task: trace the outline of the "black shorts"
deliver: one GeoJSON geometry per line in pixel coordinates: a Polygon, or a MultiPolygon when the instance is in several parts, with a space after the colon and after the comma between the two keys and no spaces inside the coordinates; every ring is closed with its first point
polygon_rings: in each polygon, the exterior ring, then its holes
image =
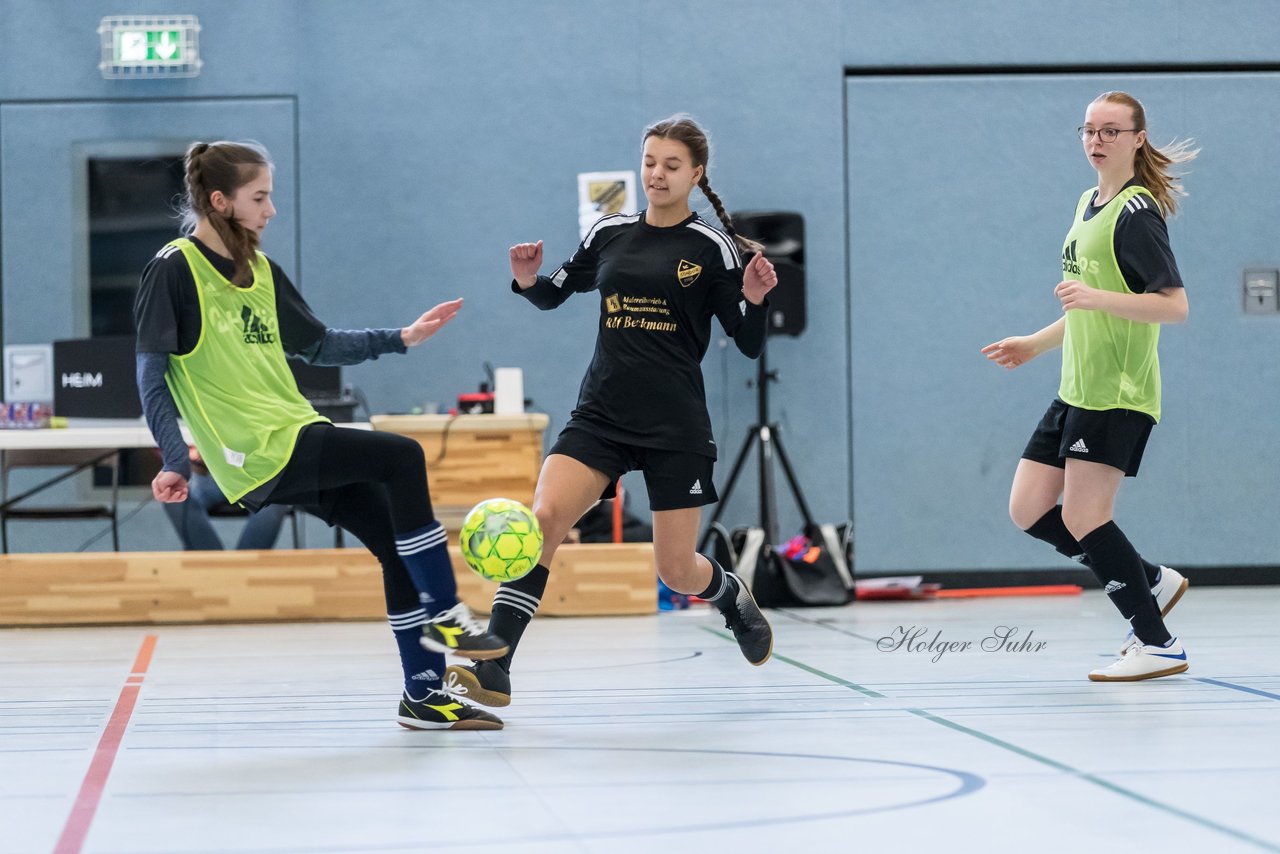
{"type": "Polygon", "coordinates": [[[1105,464],[1122,471],[1129,477],[1136,476],[1154,421],[1149,415],[1134,410],[1118,409],[1096,411],[1078,408],[1055,399],[1044,415],[1023,452],[1022,458],[1063,469],[1067,457],[1105,464]]]}
{"type": "Polygon", "coordinates": [[[615,442],[573,424],[565,427],[548,453],[568,456],[605,475],[610,481],[600,498],[607,499],[616,496],[616,481],[625,473],[635,470],[643,471],[652,511],[659,511],[693,508],[715,503],[718,499],[712,480],[715,459],[695,453],[643,447],[615,442]]]}

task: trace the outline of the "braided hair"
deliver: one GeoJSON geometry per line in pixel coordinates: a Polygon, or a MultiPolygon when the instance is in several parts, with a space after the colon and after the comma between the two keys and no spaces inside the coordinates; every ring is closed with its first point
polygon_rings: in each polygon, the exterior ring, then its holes
{"type": "Polygon", "coordinates": [[[694,167],[703,166],[703,175],[697,184],[711,204],[725,231],[742,253],[758,253],[763,251],[763,245],[737,233],[731,217],[727,212],[719,196],[710,187],[707,168],[710,156],[710,143],[706,133],[690,115],[680,113],[654,123],[645,128],[642,141],[652,137],[675,140],[682,143],[689,149],[694,167]]]}
{"type": "Polygon", "coordinates": [[[246,286],[252,283],[252,274],[249,264],[259,246],[258,234],[237,222],[233,209],[224,215],[218,212],[211,203],[211,194],[216,191],[231,199],[239,188],[253,180],[263,168],[271,169],[273,165],[266,150],[256,143],[219,141],[211,143],[197,142],[188,147],[184,158],[185,172],[185,194],[181,204],[184,234],[192,235],[200,219],[207,219],[230,253],[235,269],[232,280],[236,285],[246,286]]]}

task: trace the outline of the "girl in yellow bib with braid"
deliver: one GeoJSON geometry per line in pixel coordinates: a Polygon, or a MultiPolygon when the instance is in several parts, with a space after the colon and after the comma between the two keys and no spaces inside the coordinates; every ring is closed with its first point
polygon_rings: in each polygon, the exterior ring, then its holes
{"type": "Polygon", "coordinates": [[[1093,681],[1137,681],[1179,673],[1188,669],[1186,652],[1162,621],[1186,590],[1188,581],[1173,569],[1145,562],[1112,518],[1115,496],[1124,477],[1136,475],[1151,430],[1160,418],[1161,389],[1157,346],[1161,324],[1185,322],[1189,310],[1185,289],[1169,243],[1165,217],[1174,214],[1182,187],[1167,169],[1196,155],[1186,141],[1158,149],[1149,144],[1145,111],[1139,100],[1123,92],[1106,92],[1093,100],[1078,131],[1088,160],[1098,174],[1098,185],[1082,194],[1062,250],[1062,278],[1054,290],[1064,312],[1061,318],[1032,335],[1006,338],[982,349],[989,359],[1010,370],[1051,349],[1062,347],[1062,375],[1058,394],[1030,440],[1016,470],[1010,497],[1010,515],[1019,528],[1090,567],[1118,610],[1132,626],[1116,662],[1088,673],[1093,681]]]}
{"type": "Polygon", "coordinates": [[[266,151],[253,143],[217,142],[192,144],[185,155],[185,236],[166,245],[146,267],[136,302],[138,382],[147,422],[163,455],[163,467],[152,483],[156,500],[169,503],[187,500],[191,466],[177,417],[182,416],[215,482],[228,500],[255,509],[272,504],[292,504],[354,534],[382,565],[389,620],[400,652],[405,687],[396,713],[399,724],[416,729],[501,729],[501,720],[452,696],[442,684],[445,652],[477,660],[505,655],[508,645],[478,625],[458,600],[443,529],[433,515],[422,448],[406,436],[333,426],[300,394],[285,359],[288,354],[322,366],[354,364],[421,344],[457,315],[462,300],[441,303],[402,329],[331,330],[317,319],[279,266],[258,249],[260,236],[275,213],[272,201],[272,166],[266,151]]]}

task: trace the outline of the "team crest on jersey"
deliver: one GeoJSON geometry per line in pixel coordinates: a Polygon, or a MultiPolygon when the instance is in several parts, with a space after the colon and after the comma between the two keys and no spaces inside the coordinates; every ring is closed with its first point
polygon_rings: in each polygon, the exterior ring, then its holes
{"type": "Polygon", "coordinates": [[[697,280],[703,270],[701,266],[682,259],[678,264],[676,273],[682,287],[689,287],[697,280]]]}
{"type": "Polygon", "coordinates": [[[615,313],[621,310],[620,297],[616,294],[606,297],[605,302],[606,310],[610,313],[615,313]]]}

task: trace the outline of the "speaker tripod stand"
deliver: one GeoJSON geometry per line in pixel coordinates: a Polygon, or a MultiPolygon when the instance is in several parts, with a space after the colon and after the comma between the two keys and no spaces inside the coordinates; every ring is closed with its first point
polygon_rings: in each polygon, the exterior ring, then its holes
{"type": "Polygon", "coordinates": [[[775,458],[780,464],[807,530],[813,526],[813,518],[784,447],[778,425],[769,423],[768,383],[778,379],[777,372],[769,370],[767,365],[768,337],[757,361],[757,422],[750,427],[733,465],[718,504],[699,542],[699,551],[705,551],[710,541],[713,527],[721,518],[752,449],[758,447],[759,493],[759,527],[764,531],[765,543],[777,545],[777,507],[774,491],[775,483],[773,465],[775,458]]]}

